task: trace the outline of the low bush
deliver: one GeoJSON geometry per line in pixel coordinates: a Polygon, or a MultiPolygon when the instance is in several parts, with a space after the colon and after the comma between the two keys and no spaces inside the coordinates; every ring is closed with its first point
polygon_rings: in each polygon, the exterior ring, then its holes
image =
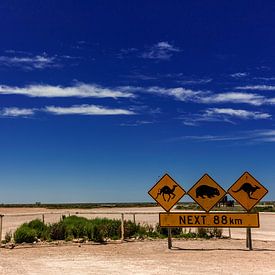
{"type": "Polygon", "coordinates": [[[14,235],[14,239],[15,243],[22,243],[24,242],[29,243],[33,243],[36,239],[37,235],[35,229],[30,228],[27,223],[25,223],[19,227],[15,232],[14,235]]]}
{"type": "Polygon", "coordinates": [[[35,230],[36,234],[36,237],[40,239],[45,240],[49,239],[49,227],[42,222],[41,220],[37,219],[35,219],[28,223],[28,227],[35,230]]]}
{"type": "Polygon", "coordinates": [[[14,239],[16,243],[20,243],[25,242],[29,243],[33,242],[38,239],[44,240],[48,240],[50,236],[50,234],[49,227],[42,222],[41,220],[37,219],[35,219],[28,223],[25,223],[22,225],[15,231],[14,235],[14,239]]]}
{"type": "Polygon", "coordinates": [[[197,234],[199,238],[208,238],[206,239],[217,237],[215,238],[220,238],[222,235],[222,229],[218,228],[206,228],[202,227],[197,229],[197,234]]]}
{"type": "Polygon", "coordinates": [[[5,233],[5,237],[4,241],[1,242],[8,243],[12,240],[12,233],[13,232],[9,231],[5,233]]]}
{"type": "MultiPolygon", "coordinates": [[[[116,240],[121,238],[121,220],[102,218],[89,219],[82,217],[74,216],[66,217],[64,216],[59,222],[48,225],[37,219],[30,222],[22,224],[14,233],[14,239],[16,243],[20,243],[24,242],[31,243],[38,239],[51,241],[52,240],[64,240],[69,241],[75,238],[81,238],[101,243],[106,241],[109,239],[116,240]]],[[[133,237],[144,238],[149,237],[153,238],[166,237],[168,236],[168,228],[160,228],[158,224],[156,228],[148,225],[135,224],[133,221],[124,221],[124,237],[129,238],[133,237]]],[[[172,228],[171,231],[173,237],[195,238],[202,238],[221,237],[222,231],[221,229],[211,229],[199,228],[197,232],[183,232],[182,228],[172,228]]]]}

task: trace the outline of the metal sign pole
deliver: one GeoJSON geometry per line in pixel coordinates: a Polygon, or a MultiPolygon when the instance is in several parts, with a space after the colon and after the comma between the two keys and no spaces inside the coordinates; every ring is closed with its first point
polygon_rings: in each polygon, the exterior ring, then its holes
{"type": "Polygon", "coordinates": [[[172,247],[172,231],[171,233],[172,229],[170,228],[168,228],[168,249],[171,249],[172,247]]]}
{"type": "Polygon", "coordinates": [[[248,240],[248,234],[249,236],[248,229],[250,228],[246,228],[246,247],[248,248],[249,247],[248,240]]]}
{"type": "Polygon", "coordinates": [[[254,249],[252,247],[252,241],[251,232],[251,228],[248,228],[247,232],[248,236],[247,235],[248,239],[248,246],[249,250],[250,250],[254,249]]]}

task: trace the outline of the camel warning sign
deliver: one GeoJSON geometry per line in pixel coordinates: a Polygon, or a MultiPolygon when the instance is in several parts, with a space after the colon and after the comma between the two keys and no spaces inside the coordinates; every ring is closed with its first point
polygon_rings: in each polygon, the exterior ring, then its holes
{"type": "Polygon", "coordinates": [[[184,212],[180,213],[179,212],[175,213],[159,213],[159,225],[162,227],[228,227],[251,228],[259,228],[259,214],[255,213],[221,212],[204,213],[196,212],[184,212]]]}
{"type": "Polygon", "coordinates": [[[195,184],[188,192],[188,195],[192,197],[206,212],[208,212],[225,196],[226,192],[222,187],[211,178],[208,174],[204,174],[195,184]]]}
{"type": "Polygon", "coordinates": [[[258,181],[250,174],[247,171],[229,188],[228,192],[238,203],[248,211],[249,211],[267,194],[268,190],[258,181]]]}
{"type": "Polygon", "coordinates": [[[168,212],[184,195],[186,193],[184,189],[174,180],[167,174],[165,174],[149,191],[148,193],[154,200],[158,202],[161,207],[166,211],[168,212]]]}

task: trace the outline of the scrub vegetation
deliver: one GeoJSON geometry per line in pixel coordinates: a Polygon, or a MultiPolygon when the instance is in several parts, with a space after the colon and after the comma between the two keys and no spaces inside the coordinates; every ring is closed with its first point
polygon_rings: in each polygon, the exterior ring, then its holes
{"type": "MultiPolygon", "coordinates": [[[[31,222],[22,224],[13,235],[14,243],[32,243],[40,241],[51,241],[60,240],[71,241],[75,239],[81,239],[81,241],[90,241],[102,243],[112,240],[117,240],[121,238],[121,221],[116,219],[99,218],[91,219],[76,216],[64,217],[59,222],[50,224],[45,224],[39,219],[32,220],[31,222]]],[[[129,220],[124,222],[124,238],[127,239],[133,238],[137,239],[152,238],[166,238],[168,234],[167,228],[162,228],[157,225],[155,228],[146,224],[140,225],[129,220]]],[[[204,238],[221,237],[222,233],[221,229],[199,229],[195,232],[187,231],[180,228],[173,228],[172,233],[173,237],[184,238],[204,238]]],[[[11,234],[6,239],[6,243],[12,240],[11,234]]]]}

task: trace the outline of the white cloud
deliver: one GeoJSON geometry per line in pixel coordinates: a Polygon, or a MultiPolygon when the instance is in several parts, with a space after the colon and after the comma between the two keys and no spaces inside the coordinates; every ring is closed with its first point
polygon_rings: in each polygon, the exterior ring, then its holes
{"type": "Polygon", "coordinates": [[[236,72],[238,73],[234,73],[230,75],[231,77],[239,79],[240,78],[242,78],[248,76],[248,73],[244,72],[236,72]]]}
{"type": "Polygon", "coordinates": [[[262,105],[266,103],[266,98],[260,95],[256,94],[247,93],[233,92],[228,92],[230,93],[225,93],[213,94],[209,96],[203,97],[200,98],[200,102],[203,103],[242,103],[254,105],[262,105]]]}
{"type": "Polygon", "coordinates": [[[180,88],[182,87],[168,89],[155,86],[156,87],[150,87],[146,89],[146,91],[152,93],[160,95],[164,95],[171,96],[175,97],[177,100],[184,101],[195,101],[199,100],[200,96],[203,94],[207,94],[207,92],[197,91],[195,91],[190,89],[180,88]]]}
{"type": "Polygon", "coordinates": [[[138,120],[134,122],[124,123],[120,124],[120,126],[130,127],[134,127],[144,125],[152,124],[155,122],[151,121],[138,120]]]}
{"type": "Polygon", "coordinates": [[[57,115],[133,115],[137,114],[132,110],[120,109],[116,109],[106,108],[102,106],[92,105],[87,105],[74,105],[69,107],[51,106],[47,106],[43,108],[24,108],[12,107],[2,108],[0,111],[0,117],[29,117],[34,115],[38,112],[43,112],[52,114],[57,115]]]}
{"type": "Polygon", "coordinates": [[[249,85],[245,86],[240,86],[235,88],[235,89],[242,90],[252,90],[267,91],[275,91],[275,86],[267,85],[249,85]]]}
{"type": "Polygon", "coordinates": [[[180,50],[181,49],[177,48],[168,42],[166,41],[162,41],[154,45],[146,51],[142,53],[141,57],[147,59],[165,60],[169,60],[173,55],[176,52],[180,52],[180,50]]]}
{"type": "Polygon", "coordinates": [[[271,98],[272,99],[265,98],[264,96],[252,93],[233,92],[225,93],[215,93],[208,91],[203,91],[197,90],[197,91],[190,89],[186,89],[181,87],[175,88],[169,88],[169,89],[158,87],[150,87],[145,89],[145,91],[156,94],[163,95],[172,96],[178,100],[183,101],[188,101],[192,102],[209,104],[214,103],[243,103],[253,105],[273,104],[275,103],[275,99],[271,98]]]}
{"type": "Polygon", "coordinates": [[[267,119],[271,117],[271,115],[267,113],[256,112],[244,110],[228,108],[211,108],[207,110],[206,111],[206,115],[209,116],[218,116],[222,115],[223,116],[227,116],[236,117],[242,119],[267,119]]]}
{"type": "Polygon", "coordinates": [[[40,55],[34,55],[30,54],[18,56],[12,55],[14,56],[0,56],[0,66],[15,67],[16,67],[28,70],[41,69],[43,69],[53,67],[59,67],[60,65],[57,60],[56,56],[50,56],[45,53],[44,53],[40,55]]]}
{"type": "Polygon", "coordinates": [[[274,81],[275,79],[275,77],[255,77],[252,79],[267,81],[274,81]]]}
{"type": "Polygon", "coordinates": [[[57,115],[132,115],[136,114],[132,111],[123,109],[111,109],[100,106],[92,105],[75,105],[73,106],[68,107],[50,106],[46,106],[44,110],[49,113],[51,113],[57,115]]]}
{"type": "Polygon", "coordinates": [[[31,85],[23,87],[0,85],[0,94],[12,94],[23,95],[33,97],[78,97],[85,98],[89,97],[100,98],[104,98],[108,97],[113,98],[122,98],[135,97],[131,92],[121,91],[114,89],[105,88],[97,85],[80,83],[74,86],[65,87],[61,86],[41,85],[31,85]]]}
{"type": "Polygon", "coordinates": [[[263,119],[267,119],[271,118],[271,115],[267,113],[243,110],[239,109],[225,108],[210,108],[198,113],[186,114],[180,117],[184,124],[188,126],[199,126],[201,122],[223,122],[235,124],[234,118],[235,119],[247,120],[250,119],[256,120],[263,119]]]}
{"type": "Polygon", "coordinates": [[[34,115],[36,109],[23,108],[11,107],[6,107],[8,108],[3,108],[0,112],[0,116],[9,117],[18,117],[20,116],[25,117],[34,115]]]}
{"type": "Polygon", "coordinates": [[[267,129],[263,130],[246,131],[240,132],[234,132],[233,134],[223,135],[213,135],[187,136],[183,136],[175,138],[172,138],[168,141],[175,141],[188,140],[198,142],[204,141],[208,142],[231,141],[239,143],[240,142],[248,144],[251,144],[267,142],[275,142],[275,130],[271,129],[267,129]]]}
{"type": "Polygon", "coordinates": [[[183,85],[195,85],[206,84],[212,82],[213,79],[209,78],[204,78],[206,79],[196,79],[182,80],[178,80],[177,82],[183,85]]]}

